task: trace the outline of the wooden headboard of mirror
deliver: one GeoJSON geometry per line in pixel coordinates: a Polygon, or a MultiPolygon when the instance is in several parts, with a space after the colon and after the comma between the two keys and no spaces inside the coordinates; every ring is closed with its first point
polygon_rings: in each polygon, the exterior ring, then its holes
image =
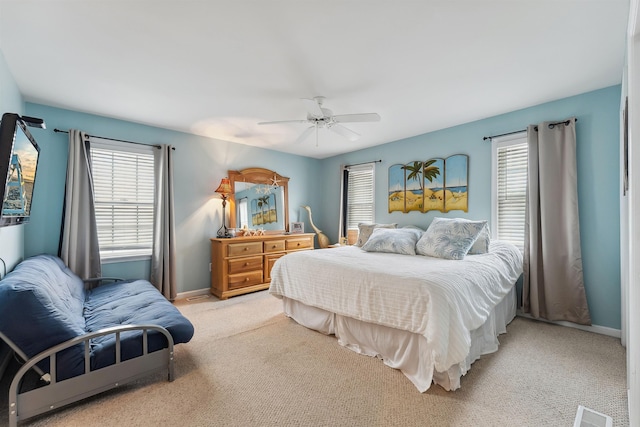
{"type": "MultiPolygon", "coordinates": [[[[288,183],[289,179],[271,170],[262,168],[249,168],[238,171],[229,170],[228,174],[231,186],[234,190],[233,194],[229,195],[230,207],[229,220],[230,228],[241,228],[243,215],[239,210],[244,208],[244,217],[249,229],[263,228],[267,234],[278,234],[288,232],[289,224],[288,193],[288,183]],[[236,198],[236,194],[261,194],[262,197],[253,196],[260,200],[269,195],[267,203],[274,203],[270,208],[270,213],[260,212],[256,217],[255,208],[252,212],[251,200],[241,203],[236,198]]],[[[240,199],[247,199],[246,195],[240,199]]],[[[263,204],[259,200],[257,204],[263,204]]]]}

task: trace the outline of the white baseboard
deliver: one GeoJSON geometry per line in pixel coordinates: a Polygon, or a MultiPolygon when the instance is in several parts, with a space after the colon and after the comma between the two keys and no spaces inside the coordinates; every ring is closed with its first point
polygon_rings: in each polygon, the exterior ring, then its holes
{"type": "MultiPolygon", "coordinates": [[[[632,405],[627,405],[628,407],[628,415],[630,423],[630,426],[632,422],[633,424],[633,419],[634,415],[632,412],[632,405]]],[[[632,392],[630,388],[628,388],[627,391],[627,402],[632,402],[632,392]]]]}
{"type": "Polygon", "coordinates": [[[176,300],[183,299],[185,299],[199,296],[204,295],[209,295],[210,291],[210,288],[205,288],[201,289],[178,293],[176,296],[176,300]]]}
{"type": "Polygon", "coordinates": [[[517,316],[518,316],[534,320],[542,321],[548,323],[550,323],[562,326],[570,327],[590,332],[596,333],[613,337],[620,339],[621,337],[621,330],[597,325],[586,326],[566,321],[551,321],[544,319],[532,317],[530,314],[524,313],[519,309],[517,311],[517,316]]]}

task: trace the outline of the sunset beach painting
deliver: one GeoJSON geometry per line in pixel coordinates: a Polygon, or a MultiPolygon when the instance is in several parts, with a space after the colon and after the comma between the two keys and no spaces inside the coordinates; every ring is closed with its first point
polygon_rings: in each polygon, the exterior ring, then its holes
{"type": "Polygon", "coordinates": [[[393,165],[389,168],[389,182],[388,195],[389,213],[396,211],[407,213],[412,211],[427,212],[431,210],[437,210],[443,212],[454,210],[468,211],[468,155],[456,154],[445,159],[439,158],[433,158],[426,161],[414,161],[403,165],[399,164],[393,165]]]}

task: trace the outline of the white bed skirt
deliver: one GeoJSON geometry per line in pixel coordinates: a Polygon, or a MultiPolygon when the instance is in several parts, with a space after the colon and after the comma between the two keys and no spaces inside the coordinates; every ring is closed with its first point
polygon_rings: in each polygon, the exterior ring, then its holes
{"type": "Polygon", "coordinates": [[[421,392],[426,391],[433,382],[450,391],[458,389],[460,385],[460,379],[469,369],[472,363],[483,355],[497,351],[499,344],[497,336],[506,332],[506,327],[516,315],[516,290],[514,286],[510,292],[493,310],[485,323],[476,330],[471,331],[471,347],[466,359],[445,372],[436,372],[427,339],[421,335],[385,326],[368,323],[332,313],[324,310],[306,305],[295,300],[283,297],[283,306],[285,314],[304,326],[326,334],[333,334],[337,337],[339,344],[361,354],[380,358],[390,367],[401,370],[417,388],[421,392]]]}

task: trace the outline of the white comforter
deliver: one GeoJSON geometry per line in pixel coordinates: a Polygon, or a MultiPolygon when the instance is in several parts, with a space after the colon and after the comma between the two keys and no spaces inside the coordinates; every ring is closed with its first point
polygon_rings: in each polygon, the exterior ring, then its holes
{"type": "Polygon", "coordinates": [[[436,371],[443,372],[466,358],[470,347],[470,332],[484,323],[490,312],[509,291],[522,272],[522,255],[516,247],[508,243],[493,240],[488,254],[466,256],[464,260],[446,260],[430,257],[366,252],[354,246],[291,253],[277,260],[271,272],[270,294],[279,297],[285,297],[338,314],[364,321],[409,331],[424,336],[431,345],[436,371]]]}

